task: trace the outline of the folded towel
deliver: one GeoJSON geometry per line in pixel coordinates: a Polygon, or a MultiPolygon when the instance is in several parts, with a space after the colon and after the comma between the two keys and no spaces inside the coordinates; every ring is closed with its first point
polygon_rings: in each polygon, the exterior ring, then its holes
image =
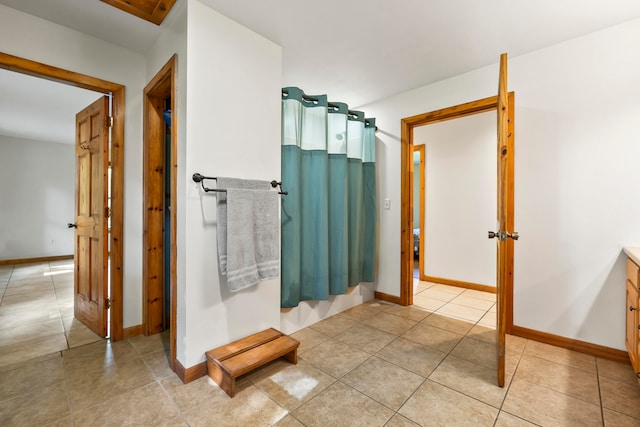
{"type": "Polygon", "coordinates": [[[270,190],[270,183],[265,181],[242,180],[229,178],[218,178],[218,188],[227,188],[227,193],[218,193],[217,220],[218,247],[220,271],[227,275],[228,287],[233,292],[255,285],[261,280],[278,277],[279,273],[279,224],[278,193],[270,190]]]}
{"type": "MultiPolygon", "coordinates": [[[[219,264],[221,274],[226,275],[227,271],[227,198],[225,192],[217,193],[217,237],[219,264]]],[[[250,180],[222,177],[217,177],[217,187],[221,189],[242,189],[265,190],[270,190],[271,186],[268,181],[250,180]]]]}
{"type": "Polygon", "coordinates": [[[278,277],[279,273],[279,238],[278,193],[271,191],[228,189],[227,194],[227,277],[229,289],[234,292],[257,284],[261,280],[278,277]]]}

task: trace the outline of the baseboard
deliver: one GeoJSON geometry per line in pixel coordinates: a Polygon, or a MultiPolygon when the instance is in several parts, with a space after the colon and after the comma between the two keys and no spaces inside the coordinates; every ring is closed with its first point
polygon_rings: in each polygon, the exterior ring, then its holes
{"type": "Polygon", "coordinates": [[[456,280],[430,276],[421,276],[421,280],[436,283],[458,287],[475,290],[492,293],[496,294],[496,287],[492,286],[467,282],[456,280]]]}
{"type": "Polygon", "coordinates": [[[136,325],[129,327],[123,329],[123,339],[128,339],[143,334],[143,326],[141,323],[140,325],[136,325]]]}
{"type": "Polygon", "coordinates": [[[175,364],[175,372],[182,382],[186,384],[204,376],[207,375],[207,366],[206,361],[200,363],[185,369],[178,359],[175,364]]]}
{"type": "Polygon", "coordinates": [[[602,358],[620,362],[629,363],[629,357],[626,351],[616,349],[586,342],[522,327],[513,324],[510,334],[516,336],[540,342],[602,358]]]}
{"type": "Polygon", "coordinates": [[[0,260],[0,265],[4,265],[23,264],[30,263],[45,262],[62,260],[69,259],[73,259],[75,255],[62,255],[60,256],[53,256],[32,258],[28,258],[7,260],[0,260]]]}
{"type": "Polygon", "coordinates": [[[376,291],[374,293],[374,298],[378,300],[384,301],[396,304],[402,305],[400,297],[395,296],[380,292],[376,291]]]}

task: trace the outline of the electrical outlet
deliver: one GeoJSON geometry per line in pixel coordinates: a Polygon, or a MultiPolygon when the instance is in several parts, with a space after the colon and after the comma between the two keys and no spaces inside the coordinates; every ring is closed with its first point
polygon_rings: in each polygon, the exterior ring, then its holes
{"type": "Polygon", "coordinates": [[[385,198],[384,201],[384,208],[387,210],[391,209],[390,208],[390,200],[389,198],[385,198]]]}

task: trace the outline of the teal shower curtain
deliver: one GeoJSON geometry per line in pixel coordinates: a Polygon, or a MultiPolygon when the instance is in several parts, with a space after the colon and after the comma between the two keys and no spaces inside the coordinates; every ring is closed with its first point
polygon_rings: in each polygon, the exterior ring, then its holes
{"type": "Polygon", "coordinates": [[[363,112],[349,110],[347,104],[328,102],[326,95],[307,96],[298,87],[283,88],[282,101],[282,183],[288,195],[282,198],[281,265],[281,307],[286,308],[296,307],[301,300],[326,300],[330,295],[345,294],[350,286],[374,280],[377,251],[375,149],[375,119],[365,119],[363,112]]]}

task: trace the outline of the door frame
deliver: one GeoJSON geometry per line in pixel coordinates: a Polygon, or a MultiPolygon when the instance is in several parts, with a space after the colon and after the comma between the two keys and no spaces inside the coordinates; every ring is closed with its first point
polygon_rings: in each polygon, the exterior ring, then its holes
{"type": "Polygon", "coordinates": [[[160,332],[164,329],[163,313],[164,301],[167,296],[164,292],[164,235],[165,171],[170,168],[170,243],[170,326],[170,367],[175,371],[176,356],[177,310],[177,271],[176,267],[177,253],[176,237],[177,233],[177,188],[178,156],[176,94],[177,74],[177,55],[173,55],[145,87],[143,101],[143,213],[143,331],[146,336],[160,332]],[[164,101],[169,96],[171,100],[170,105],[171,112],[170,149],[171,165],[166,165],[164,122],[164,101]],[[162,326],[158,328],[158,317],[162,326]]]}
{"type": "MultiPolygon", "coordinates": [[[[425,195],[425,165],[426,147],[423,143],[419,145],[413,145],[412,152],[419,152],[420,157],[419,170],[419,178],[420,184],[419,193],[419,219],[420,217],[419,226],[419,240],[420,244],[419,251],[419,280],[426,280],[426,276],[424,274],[424,264],[425,230],[425,226],[424,222],[426,202],[425,195]]],[[[415,162],[414,167],[415,169],[415,162]]]]}
{"type": "MultiPolygon", "coordinates": [[[[413,305],[412,281],[413,257],[412,243],[413,217],[413,175],[414,171],[413,162],[413,128],[490,111],[498,111],[498,96],[493,96],[482,99],[438,110],[401,119],[401,230],[400,293],[399,302],[403,305],[413,305]]],[[[507,158],[509,167],[507,173],[507,230],[513,230],[514,220],[514,120],[514,92],[508,92],[509,133],[507,158]]],[[[506,333],[510,333],[513,325],[513,240],[508,239],[507,246],[507,264],[509,268],[507,277],[506,296],[506,333]]]]}
{"type": "Polygon", "coordinates": [[[110,147],[112,175],[111,190],[111,221],[109,258],[110,262],[110,339],[114,341],[123,340],[123,252],[124,242],[123,223],[124,181],[124,148],[125,104],[125,86],[112,82],[27,59],[0,52],[0,68],[20,73],[106,94],[112,94],[112,108],[113,124],[110,147]]]}

